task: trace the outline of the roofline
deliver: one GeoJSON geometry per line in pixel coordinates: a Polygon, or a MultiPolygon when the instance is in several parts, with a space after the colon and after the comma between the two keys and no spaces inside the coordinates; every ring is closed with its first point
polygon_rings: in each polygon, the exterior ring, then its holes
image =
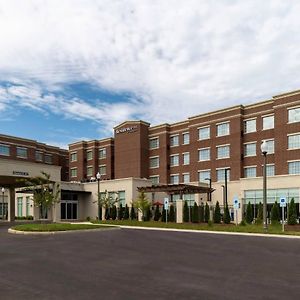
{"type": "Polygon", "coordinates": [[[113,128],[116,129],[120,127],[125,125],[126,124],[130,123],[131,124],[143,124],[147,126],[151,126],[149,125],[151,124],[142,120],[129,120],[125,121],[118,125],[113,128]]]}

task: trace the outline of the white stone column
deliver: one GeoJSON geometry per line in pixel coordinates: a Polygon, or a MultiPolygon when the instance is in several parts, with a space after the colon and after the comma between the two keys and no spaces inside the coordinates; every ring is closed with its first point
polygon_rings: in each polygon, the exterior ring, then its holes
{"type": "Polygon", "coordinates": [[[176,203],[176,223],[183,223],[183,200],[179,199],[181,200],[177,200],[176,203]]]}

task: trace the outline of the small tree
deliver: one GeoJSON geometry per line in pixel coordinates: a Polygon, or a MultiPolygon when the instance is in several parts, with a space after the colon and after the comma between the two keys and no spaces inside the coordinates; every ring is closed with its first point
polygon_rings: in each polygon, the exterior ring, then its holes
{"type": "Polygon", "coordinates": [[[105,220],[109,220],[110,218],[110,210],[107,206],[105,209],[105,220]]]}
{"type": "Polygon", "coordinates": [[[288,225],[296,225],[297,223],[297,217],[296,206],[294,200],[294,198],[292,198],[290,204],[289,202],[288,213],[288,225]]]}
{"type": "Polygon", "coordinates": [[[202,202],[199,208],[199,220],[202,224],[204,221],[204,205],[202,202]]]}
{"type": "Polygon", "coordinates": [[[111,210],[111,218],[112,220],[116,220],[117,214],[117,209],[115,205],[114,204],[111,210]]]}
{"type": "Polygon", "coordinates": [[[258,210],[256,222],[258,224],[262,224],[263,220],[263,206],[261,202],[259,202],[258,206],[258,210]]]}
{"type": "Polygon", "coordinates": [[[138,198],[133,202],[133,206],[139,211],[143,214],[143,220],[145,216],[147,218],[146,214],[150,206],[150,203],[146,196],[144,191],[140,191],[142,192],[139,192],[138,198]]]}
{"type": "Polygon", "coordinates": [[[249,224],[251,224],[253,220],[252,207],[251,202],[250,204],[250,200],[247,205],[246,212],[246,222],[249,224]]]}
{"type": "Polygon", "coordinates": [[[119,207],[118,219],[121,220],[123,219],[124,215],[124,209],[121,203],[119,207]]]}
{"type": "Polygon", "coordinates": [[[204,218],[204,220],[207,224],[210,219],[210,212],[209,207],[207,201],[205,205],[204,218]]]}
{"type": "Polygon", "coordinates": [[[170,205],[169,220],[171,222],[175,222],[175,209],[174,205],[170,205]]]}
{"type": "Polygon", "coordinates": [[[279,206],[277,202],[276,200],[272,207],[271,212],[271,218],[272,224],[275,224],[279,222],[280,216],[279,210],[279,206]]]}
{"type": "Polygon", "coordinates": [[[156,205],[155,211],[154,214],[154,221],[159,221],[159,220],[161,216],[160,212],[159,205],[156,205]]]}
{"type": "Polygon", "coordinates": [[[112,212],[111,211],[113,206],[119,201],[118,194],[117,192],[108,192],[106,189],[104,193],[99,193],[96,201],[93,202],[96,203],[97,203],[99,210],[99,218],[101,221],[102,217],[102,207],[106,208],[105,209],[105,219],[108,220],[109,220],[112,214],[112,212]]]}
{"type": "Polygon", "coordinates": [[[132,204],[130,211],[130,219],[132,220],[136,220],[137,217],[136,214],[134,206],[132,204]]]}
{"type": "Polygon", "coordinates": [[[168,214],[167,216],[168,218],[168,222],[169,220],[169,216],[168,211],[166,211],[164,207],[163,207],[161,219],[162,222],[166,222],[166,212],[168,214]]]}
{"type": "Polygon", "coordinates": [[[228,206],[226,203],[225,207],[223,221],[225,224],[230,224],[231,220],[228,206]]]}
{"type": "Polygon", "coordinates": [[[143,220],[146,221],[150,221],[152,217],[152,215],[150,205],[146,208],[145,215],[143,216],[143,220]]]}
{"type": "Polygon", "coordinates": [[[128,220],[129,218],[129,209],[127,204],[125,205],[124,216],[124,220],[128,220]]]}
{"type": "Polygon", "coordinates": [[[183,213],[183,221],[185,222],[189,222],[189,208],[187,202],[187,201],[184,202],[183,213]]]}
{"type": "Polygon", "coordinates": [[[196,202],[194,202],[194,205],[192,211],[192,222],[195,223],[199,223],[199,215],[198,206],[196,202]]]}
{"type": "Polygon", "coordinates": [[[218,223],[217,224],[221,223],[221,215],[219,203],[217,200],[214,212],[214,223],[218,223]]]}

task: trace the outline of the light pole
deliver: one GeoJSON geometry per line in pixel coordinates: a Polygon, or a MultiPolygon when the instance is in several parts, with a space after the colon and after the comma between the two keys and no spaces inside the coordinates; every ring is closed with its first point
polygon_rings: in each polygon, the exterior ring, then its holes
{"type": "Polygon", "coordinates": [[[224,191],[225,187],[224,185],[221,185],[223,194],[223,208],[225,212],[225,189],[224,191]]]}
{"type": "Polygon", "coordinates": [[[4,187],[1,188],[2,196],[2,220],[4,220],[4,195],[5,191],[4,187]]]}
{"type": "Polygon", "coordinates": [[[227,196],[228,198],[227,193],[227,179],[228,181],[227,176],[227,171],[230,170],[226,168],[224,171],[225,172],[224,176],[225,174],[225,186],[224,184],[225,188],[225,193],[224,191],[225,195],[225,204],[228,208],[228,203],[227,196]]]}
{"type": "Polygon", "coordinates": [[[264,140],[261,145],[261,151],[264,157],[263,176],[263,228],[265,232],[268,230],[267,225],[267,183],[266,164],[267,160],[266,156],[268,152],[268,149],[267,142],[264,140]]]}
{"type": "MultiPolygon", "coordinates": [[[[206,178],[204,179],[209,181],[209,187],[211,191],[212,186],[212,182],[211,178],[206,178]]],[[[211,201],[211,192],[210,190],[209,195],[208,201],[211,201]]]]}
{"type": "Polygon", "coordinates": [[[96,177],[98,185],[98,191],[97,198],[98,196],[97,200],[98,198],[97,204],[98,202],[98,221],[100,221],[100,184],[101,174],[98,172],[96,175],[96,177]]]}

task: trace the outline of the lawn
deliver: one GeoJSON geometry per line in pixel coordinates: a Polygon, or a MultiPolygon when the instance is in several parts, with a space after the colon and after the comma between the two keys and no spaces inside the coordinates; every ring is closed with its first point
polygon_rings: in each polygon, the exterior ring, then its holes
{"type": "Polygon", "coordinates": [[[98,229],[104,229],[111,228],[111,226],[107,226],[99,225],[99,226],[91,224],[80,224],[60,223],[52,223],[48,224],[24,224],[13,226],[12,229],[22,231],[42,232],[63,231],[77,230],[98,229]]]}
{"type": "MultiPolygon", "coordinates": [[[[262,224],[248,224],[244,226],[240,225],[236,226],[234,223],[228,224],[213,224],[209,225],[206,223],[186,223],[180,224],[169,222],[168,223],[151,221],[144,222],[128,220],[116,220],[114,221],[110,220],[108,221],[101,221],[99,222],[95,221],[92,223],[99,224],[107,224],[116,225],[135,226],[145,227],[166,228],[182,229],[197,230],[220,231],[234,232],[253,233],[264,233],[263,226],[262,224]]],[[[275,225],[269,225],[267,233],[272,234],[300,235],[300,231],[292,230],[282,232],[282,227],[279,223],[275,225]]]]}

